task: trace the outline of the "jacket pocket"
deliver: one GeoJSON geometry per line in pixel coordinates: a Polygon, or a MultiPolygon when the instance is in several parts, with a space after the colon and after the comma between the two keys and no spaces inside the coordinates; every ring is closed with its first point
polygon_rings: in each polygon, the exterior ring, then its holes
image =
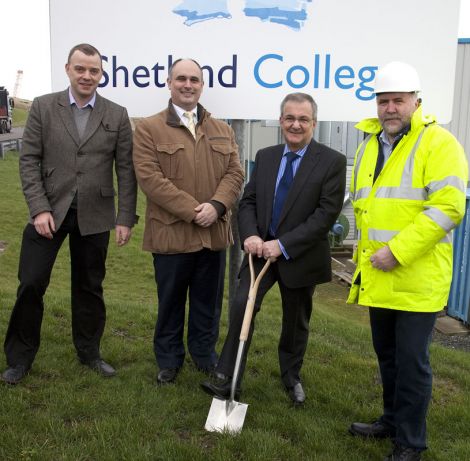
{"type": "Polygon", "coordinates": [[[56,168],[47,168],[43,170],[43,177],[44,187],[46,191],[46,194],[50,194],[53,192],[54,188],[53,178],[51,178],[52,175],[55,169],[56,168]]]}
{"type": "Polygon", "coordinates": [[[211,150],[214,156],[214,173],[217,179],[221,179],[225,174],[228,168],[230,159],[230,155],[235,151],[232,145],[228,143],[211,143],[211,150]]]}
{"type": "Polygon", "coordinates": [[[405,266],[397,265],[391,272],[393,279],[393,291],[397,293],[407,293],[420,294],[426,296],[433,291],[433,275],[435,274],[430,272],[430,268],[438,267],[438,264],[434,257],[433,251],[430,251],[412,263],[412,265],[404,267],[405,266]]]}
{"type": "Polygon", "coordinates": [[[119,130],[119,123],[118,123],[114,121],[113,122],[109,121],[110,122],[104,120],[103,119],[101,123],[105,131],[110,132],[118,132],[119,130]]]}
{"type": "Polygon", "coordinates": [[[119,123],[114,120],[102,120],[99,129],[96,133],[96,135],[89,138],[86,144],[82,149],[82,153],[90,154],[93,155],[94,153],[103,154],[114,154],[118,142],[120,126],[119,123]]]}
{"type": "Polygon", "coordinates": [[[209,141],[212,142],[230,142],[230,137],[226,136],[211,136],[210,138],[209,136],[209,141]]]}
{"type": "Polygon", "coordinates": [[[185,253],[192,242],[190,229],[191,225],[185,222],[176,216],[162,208],[158,207],[153,207],[149,210],[146,222],[146,227],[150,232],[151,245],[154,252],[161,253],[185,253]]]}
{"type": "Polygon", "coordinates": [[[171,144],[157,144],[157,155],[160,165],[162,171],[165,177],[172,179],[183,179],[183,172],[182,155],[184,151],[184,143],[173,143],[171,144]]]}

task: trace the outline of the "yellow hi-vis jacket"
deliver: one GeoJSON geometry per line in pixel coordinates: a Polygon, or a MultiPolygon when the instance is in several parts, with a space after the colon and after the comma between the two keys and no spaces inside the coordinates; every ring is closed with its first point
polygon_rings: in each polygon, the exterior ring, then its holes
{"type": "Polygon", "coordinates": [[[373,179],[379,148],[378,135],[382,130],[378,119],[365,119],[355,126],[369,135],[357,149],[350,190],[358,232],[358,245],[354,256],[357,265],[349,297],[347,302],[376,307],[419,312],[437,312],[446,305],[452,276],[452,230],[463,218],[465,211],[465,191],[468,179],[467,161],[462,147],[451,133],[439,126],[433,116],[423,117],[420,106],[412,116],[410,131],[399,141],[374,184],[373,179]],[[387,272],[373,268],[369,258],[378,250],[387,244],[399,263],[395,268],[387,272]]]}

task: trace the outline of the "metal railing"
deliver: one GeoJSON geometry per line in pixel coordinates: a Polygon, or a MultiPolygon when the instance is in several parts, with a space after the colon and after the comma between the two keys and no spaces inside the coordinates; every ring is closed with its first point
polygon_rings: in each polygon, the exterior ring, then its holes
{"type": "Polygon", "coordinates": [[[22,139],[13,139],[15,140],[10,140],[0,141],[0,156],[2,160],[4,159],[5,155],[6,152],[10,150],[15,150],[20,151],[22,143],[22,139]]]}

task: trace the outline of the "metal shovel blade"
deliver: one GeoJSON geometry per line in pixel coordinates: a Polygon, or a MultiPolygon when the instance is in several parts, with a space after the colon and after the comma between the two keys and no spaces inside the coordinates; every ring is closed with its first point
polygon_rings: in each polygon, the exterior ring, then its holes
{"type": "Polygon", "coordinates": [[[233,400],[224,400],[214,397],[212,402],[206,422],[205,427],[206,430],[212,432],[227,432],[234,434],[241,432],[248,406],[248,404],[239,403],[233,400]]]}
{"type": "Polygon", "coordinates": [[[272,260],[267,260],[256,280],[252,256],[250,253],[249,257],[250,275],[250,287],[241,330],[240,335],[240,340],[235,363],[233,375],[231,382],[230,399],[226,400],[217,397],[213,398],[206,422],[205,429],[212,432],[227,432],[233,434],[237,434],[241,432],[248,406],[248,404],[239,403],[234,400],[240,371],[243,354],[248,336],[254,309],[256,295],[260,281],[268,269],[272,260]]]}

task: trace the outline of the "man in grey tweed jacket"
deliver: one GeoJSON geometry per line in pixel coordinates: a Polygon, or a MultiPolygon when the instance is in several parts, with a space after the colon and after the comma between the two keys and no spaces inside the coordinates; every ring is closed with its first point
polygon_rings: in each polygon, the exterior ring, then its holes
{"type": "Polygon", "coordinates": [[[19,265],[19,286],[4,345],[8,366],[1,379],[10,384],[17,384],[30,369],[40,345],[40,332],[43,313],[43,299],[57,254],[65,238],[69,237],[71,268],[72,328],[73,340],[80,362],[104,376],[113,376],[116,370],[100,358],[100,341],[105,325],[105,310],[102,285],[105,275],[105,264],[111,228],[115,230],[117,246],[126,245],[131,235],[131,228],[136,222],[136,181],[132,163],[132,132],[126,109],[100,96],[96,92],[102,73],[102,59],[97,49],[85,43],[72,47],[65,68],[71,85],[68,90],[35,98],[23,135],[23,146],[20,158],[20,176],[31,219],[24,230],[19,265]],[[116,215],[113,179],[113,165],[116,171],[118,188],[118,206],[116,215]]]}

